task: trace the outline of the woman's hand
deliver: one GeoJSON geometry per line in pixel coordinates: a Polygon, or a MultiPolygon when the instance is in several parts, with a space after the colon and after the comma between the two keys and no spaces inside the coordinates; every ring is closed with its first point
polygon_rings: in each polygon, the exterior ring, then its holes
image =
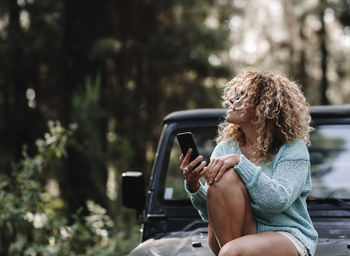
{"type": "Polygon", "coordinates": [[[205,174],[205,170],[203,168],[205,167],[206,163],[207,162],[203,161],[203,156],[199,155],[196,159],[189,163],[189,160],[192,153],[192,149],[189,149],[185,156],[184,157],[182,153],[180,157],[181,166],[180,164],[180,169],[186,180],[189,188],[190,192],[196,192],[199,188],[199,181],[201,177],[205,174]]]}
{"type": "Polygon", "coordinates": [[[233,166],[239,164],[240,160],[240,155],[232,154],[228,155],[226,155],[212,159],[207,167],[204,168],[205,173],[206,171],[206,176],[207,182],[209,185],[213,184],[215,180],[215,182],[219,181],[224,174],[228,169],[233,168],[233,166]]]}

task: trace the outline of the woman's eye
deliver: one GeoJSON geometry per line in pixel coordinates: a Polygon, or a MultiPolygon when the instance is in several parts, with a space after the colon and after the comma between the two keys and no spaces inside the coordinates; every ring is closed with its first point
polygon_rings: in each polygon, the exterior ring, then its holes
{"type": "Polygon", "coordinates": [[[234,98],[236,100],[238,100],[243,96],[243,92],[236,92],[234,98]]]}

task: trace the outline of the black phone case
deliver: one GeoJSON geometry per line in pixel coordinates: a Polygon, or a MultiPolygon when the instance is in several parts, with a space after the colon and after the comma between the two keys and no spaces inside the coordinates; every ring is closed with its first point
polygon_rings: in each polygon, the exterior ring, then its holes
{"type": "Polygon", "coordinates": [[[192,150],[192,153],[190,158],[190,162],[192,162],[199,154],[193,136],[191,132],[185,132],[183,133],[178,133],[177,136],[178,141],[182,152],[184,156],[185,156],[189,148],[193,149],[192,150]]]}

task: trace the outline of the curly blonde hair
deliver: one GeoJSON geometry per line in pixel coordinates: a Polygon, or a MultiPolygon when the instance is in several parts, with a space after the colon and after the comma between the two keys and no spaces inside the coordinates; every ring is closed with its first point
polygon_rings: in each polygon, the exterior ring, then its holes
{"type": "MultiPolygon", "coordinates": [[[[243,69],[238,75],[225,85],[223,100],[223,107],[231,106],[230,100],[233,96],[236,102],[238,101],[242,109],[252,108],[255,112],[259,125],[257,132],[257,141],[253,148],[258,162],[260,163],[264,160],[271,161],[273,157],[284,143],[290,143],[297,139],[302,140],[305,144],[309,145],[309,134],[312,129],[310,125],[311,118],[306,100],[298,84],[290,80],[286,77],[280,74],[269,73],[250,69],[243,69]]],[[[239,125],[229,123],[226,121],[219,126],[219,132],[217,142],[231,138],[237,143],[244,145],[246,142],[244,134],[239,125]]]]}

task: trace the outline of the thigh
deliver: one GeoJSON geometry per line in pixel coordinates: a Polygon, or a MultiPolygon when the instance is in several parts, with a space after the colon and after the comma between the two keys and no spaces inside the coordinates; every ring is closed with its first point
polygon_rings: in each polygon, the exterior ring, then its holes
{"type": "Polygon", "coordinates": [[[211,223],[209,223],[208,226],[208,243],[210,248],[215,255],[218,255],[220,250],[220,248],[219,244],[217,240],[217,238],[211,226],[211,223]]]}
{"type": "Polygon", "coordinates": [[[264,232],[256,234],[247,235],[231,241],[223,246],[220,252],[219,256],[235,256],[239,255],[252,256],[290,256],[298,256],[298,252],[290,240],[277,232],[264,232]]]}

